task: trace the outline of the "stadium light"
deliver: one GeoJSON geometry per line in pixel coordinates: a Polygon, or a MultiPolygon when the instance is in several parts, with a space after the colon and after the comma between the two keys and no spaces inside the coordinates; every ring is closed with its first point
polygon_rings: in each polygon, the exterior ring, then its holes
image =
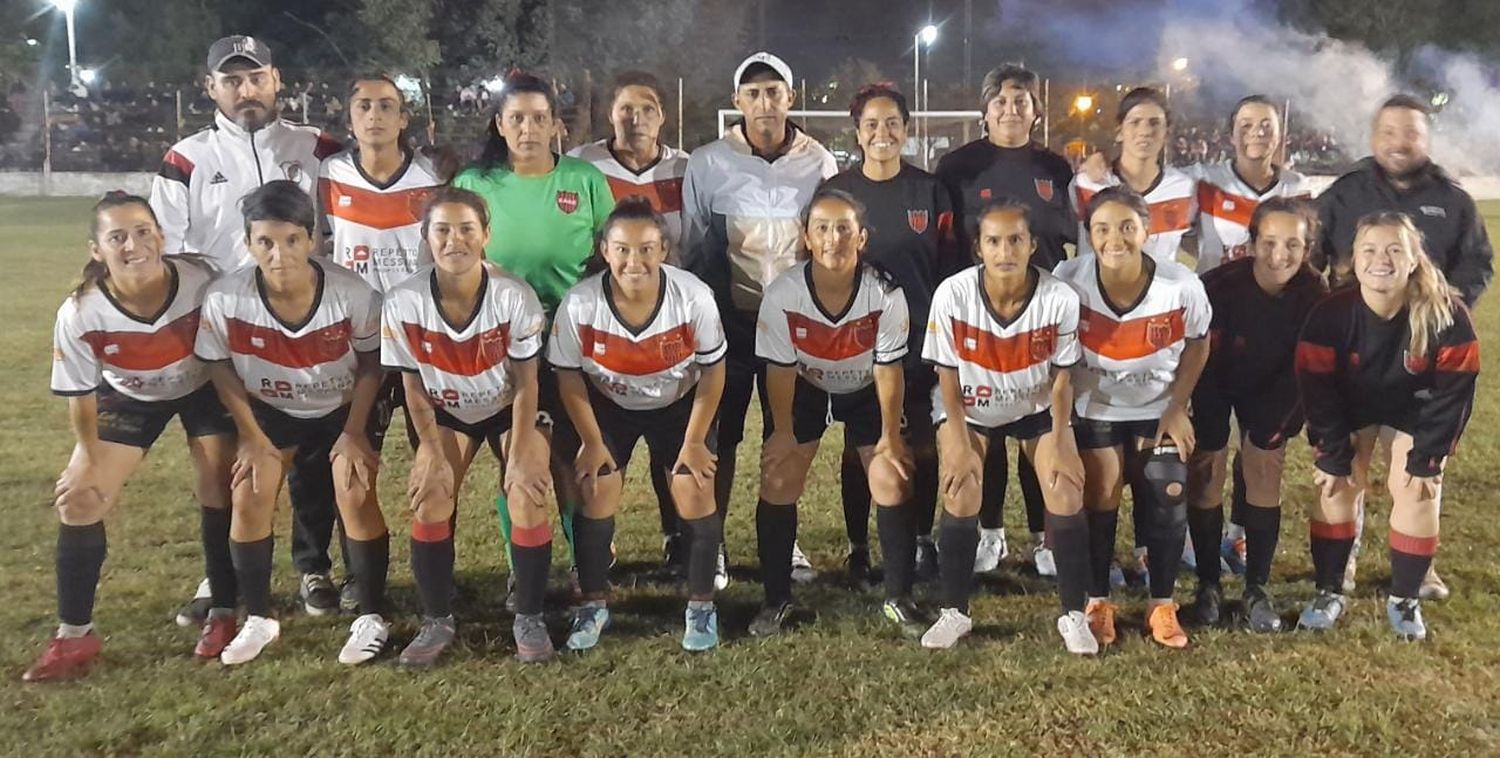
{"type": "Polygon", "coordinates": [[[1179,72],[1183,72],[1188,68],[1189,60],[1185,57],[1178,57],[1172,61],[1171,65],[1172,69],[1179,72]]]}
{"type": "Polygon", "coordinates": [[[1087,94],[1079,94],[1074,101],[1074,107],[1076,112],[1083,113],[1092,111],[1094,104],[1094,100],[1092,96],[1087,94]]]}
{"type": "Polygon", "coordinates": [[[930,47],[935,41],[938,35],[938,29],[935,25],[929,24],[917,32],[918,41],[922,44],[930,47]]]}
{"type": "Polygon", "coordinates": [[[26,38],[25,44],[30,47],[34,47],[39,44],[38,40],[34,38],[26,38]]]}
{"type": "Polygon", "coordinates": [[[69,65],[70,83],[76,87],[81,82],[77,61],[77,53],[75,23],[75,12],[78,0],[52,0],[52,4],[64,14],[65,18],[69,52],[69,65]]]}
{"type": "Polygon", "coordinates": [[[97,73],[95,69],[89,68],[79,70],[79,80],[85,84],[91,84],[97,79],[97,73]]]}
{"type": "MultiPolygon", "coordinates": [[[[914,65],[913,88],[913,101],[917,104],[917,111],[925,111],[927,106],[923,98],[923,91],[920,67],[923,47],[931,48],[939,34],[937,26],[929,23],[918,30],[914,36],[913,53],[914,65]]],[[[927,150],[923,122],[917,122],[918,142],[922,145],[923,159],[923,168],[927,167],[927,150]]]]}

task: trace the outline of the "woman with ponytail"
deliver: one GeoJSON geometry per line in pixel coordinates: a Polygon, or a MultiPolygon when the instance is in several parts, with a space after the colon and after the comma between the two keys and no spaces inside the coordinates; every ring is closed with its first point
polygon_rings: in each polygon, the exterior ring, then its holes
{"type": "MultiPolygon", "coordinates": [[[[532,286],[550,320],[565,293],[583,277],[585,264],[592,254],[596,236],[615,204],[605,174],[586,161],[553,152],[561,125],[551,85],[536,76],[512,70],[498,94],[479,159],[454,177],[451,185],[478,193],[486,202],[491,214],[486,257],[532,286]]],[[[544,363],[539,373],[539,409],[541,422],[549,429],[554,476],[565,533],[571,541],[571,513],[582,501],[573,476],[573,463],[581,445],[561,401],[555,375],[544,363]]],[[[508,545],[511,535],[509,510],[502,497],[497,506],[508,545]]],[[[528,615],[540,614],[539,607],[522,611],[528,615]]],[[[506,605],[515,611],[514,597],[506,605]]]]}
{"type": "Polygon", "coordinates": [[[56,483],[55,503],[60,521],[56,555],[59,627],[55,637],[22,678],[30,682],[66,679],[83,674],[97,658],[102,645],[91,624],[96,588],[107,550],[104,518],[115,508],[125,484],[174,415],[181,419],[196,474],[194,491],[201,510],[201,530],[212,602],[195,655],[213,659],[236,634],[236,585],[229,553],[229,472],[235,449],[234,425],[209,384],[205,364],[193,355],[200,307],[214,270],[195,256],[163,256],[164,235],[146,198],[113,191],[95,204],[84,279],[58,310],[54,339],[51,387],[54,393],[69,398],[69,420],[76,440],[71,459],[56,483]]]}
{"type": "Polygon", "coordinates": [[[1393,500],[1390,529],[1391,590],[1385,607],[1392,630],[1402,639],[1423,640],[1428,632],[1420,610],[1419,589],[1437,548],[1443,471],[1469,419],[1479,366],[1478,342],[1469,312],[1423,249],[1421,235],[1408,215],[1383,211],[1362,217],[1356,227],[1351,261],[1359,287],[1336,292],[1313,309],[1304,327],[1296,353],[1296,369],[1315,454],[1314,480],[1320,495],[1312,509],[1310,531],[1317,595],[1300,616],[1299,627],[1322,631],[1332,628],[1348,602],[1341,591],[1343,572],[1356,535],[1355,515],[1368,487],[1370,466],[1378,447],[1389,463],[1388,488],[1393,500]]]}

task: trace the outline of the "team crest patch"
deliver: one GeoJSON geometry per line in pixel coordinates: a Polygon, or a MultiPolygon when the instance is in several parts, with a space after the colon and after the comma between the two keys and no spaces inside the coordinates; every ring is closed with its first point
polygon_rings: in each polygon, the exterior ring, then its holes
{"type": "Polygon", "coordinates": [[[663,361],[675,364],[687,357],[688,351],[687,345],[683,337],[679,334],[668,334],[662,336],[658,344],[660,355],[663,361]]]}
{"type": "Polygon", "coordinates": [[[1050,202],[1054,196],[1054,185],[1052,180],[1038,178],[1034,180],[1034,185],[1037,195],[1044,201],[1050,202]]]}
{"type": "Polygon", "coordinates": [[[293,182],[300,183],[304,175],[304,171],[300,161],[287,161],[280,164],[282,170],[286,179],[293,182]]]}
{"type": "Polygon", "coordinates": [[[927,229],[929,225],[929,211],[925,210],[908,210],[907,215],[909,226],[918,235],[923,234],[927,229]]]}
{"type": "Polygon", "coordinates": [[[1158,350],[1167,348],[1172,343],[1172,326],[1170,318],[1149,319],[1146,325],[1146,338],[1149,345],[1158,350]]]}
{"type": "Polygon", "coordinates": [[[873,348],[876,342],[877,328],[876,322],[872,319],[866,319],[853,325],[853,335],[856,345],[861,348],[873,348]]]}
{"type": "Polygon", "coordinates": [[[980,190],[979,195],[980,199],[985,200],[990,200],[992,197],[992,190],[989,188],[984,188],[980,190]]]}
{"type": "Polygon", "coordinates": [[[496,363],[504,359],[506,352],[505,341],[502,334],[497,330],[492,330],[482,334],[480,340],[480,351],[485,360],[496,363]]]}
{"type": "Polygon", "coordinates": [[[1403,364],[1408,373],[1415,375],[1423,373],[1428,367],[1428,362],[1425,357],[1420,355],[1414,356],[1408,351],[1403,351],[1403,364]]]}
{"type": "Polygon", "coordinates": [[[556,204],[561,211],[566,214],[571,214],[575,212],[579,205],[579,196],[577,192],[561,190],[556,193],[556,204]]]}
{"type": "Polygon", "coordinates": [[[1055,351],[1056,337],[1056,327],[1047,327],[1049,328],[1033,331],[1030,336],[1029,344],[1031,359],[1039,362],[1050,358],[1055,351]]]}

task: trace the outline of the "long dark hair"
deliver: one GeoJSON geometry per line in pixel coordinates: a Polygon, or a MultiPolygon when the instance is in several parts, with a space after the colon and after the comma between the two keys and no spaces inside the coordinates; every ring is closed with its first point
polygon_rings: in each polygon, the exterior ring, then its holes
{"type": "MultiPolygon", "coordinates": [[[[106,193],[97,201],[92,210],[89,239],[96,244],[101,230],[99,218],[102,212],[115,208],[130,205],[137,205],[146,210],[155,225],[160,228],[159,221],[147,198],[120,190],[115,190],[106,193]]],[[[109,275],[108,267],[103,261],[95,259],[91,256],[81,271],[81,281],[69,295],[75,298],[79,297],[91,289],[102,286],[109,275]]]]}
{"type": "Polygon", "coordinates": [[[519,94],[542,94],[546,99],[551,115],[556,118],[558,110],[556,99],[550,85],[539,77],[519,71],[512,71],[504,80],[503,87],[490,114],[479,158],[471,166],[486,172],[506,166],[509,161],[509,150],[497,123],[505,105],[512,96],[519,94]]]}

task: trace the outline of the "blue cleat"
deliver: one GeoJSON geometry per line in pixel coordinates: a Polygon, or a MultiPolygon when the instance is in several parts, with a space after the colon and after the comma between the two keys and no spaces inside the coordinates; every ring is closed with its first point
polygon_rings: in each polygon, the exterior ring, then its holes
{"type": "Polygon", "coordinates": [[[1298,628],[1316,631],[1326,631],[1332,629],[1345,608],[1346,602],[1344,595],[1324,590],[1320,590],[1312,602],[1308,604],[1299,617],[1298,628]]]}
{"type": "Polygon", "coordinates": [[[581,651],[590,649],[597,645],[604,630],[610,625],[610,615],[604,601],[589,601],[575,608],[571,629],[566,644],[567,649],[574,651],[581,651]]]}
{"type": "Polygon", "coordinates": [[[1391,595],[1387,601],[1386,608],[1387,616],[1392,629],[1398,637],[1406,641],[1419,641],[1426,639],[1427,629],[1420,608],[1420,601],[1415,598],[1399,598],[1391,595]]]}
{"type": "Polygon", "coordinates": [[[685,614],[685,629],[681,644],[686,651],[696,652],[709,650],[718,646],[719,639],[716,607],[712,601],[689,601],[685,614]]]}

